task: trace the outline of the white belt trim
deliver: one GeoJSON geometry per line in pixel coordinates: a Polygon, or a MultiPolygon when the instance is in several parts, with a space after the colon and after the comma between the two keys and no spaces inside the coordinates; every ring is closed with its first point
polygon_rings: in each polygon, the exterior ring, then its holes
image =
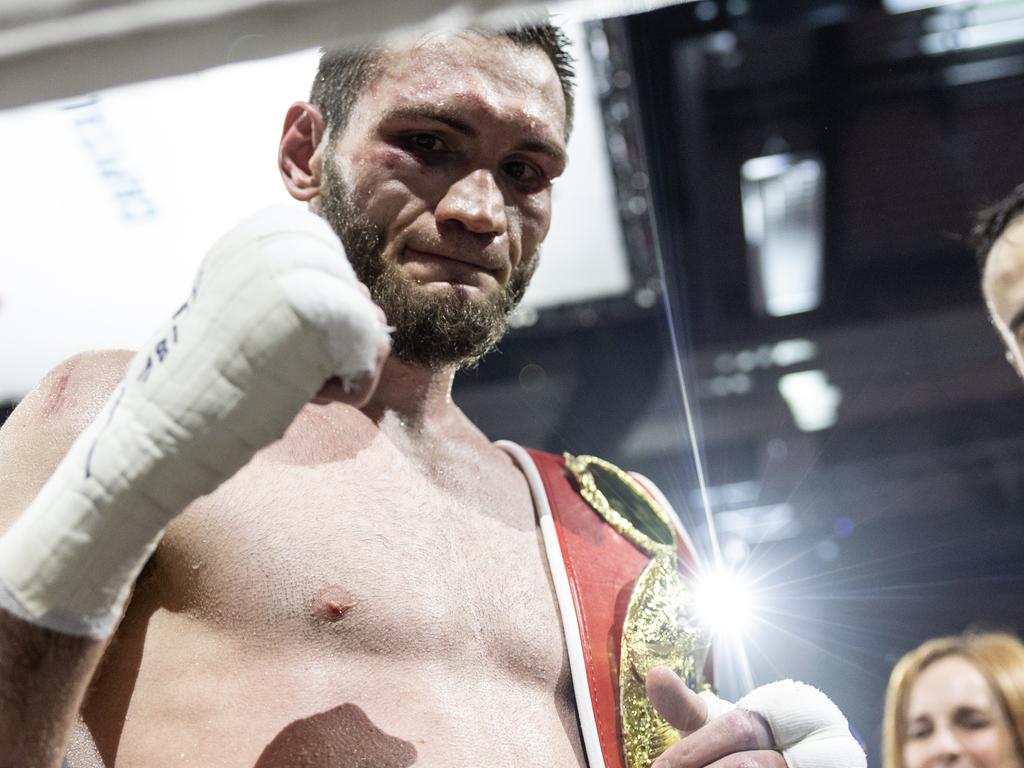
{"type": "Polygon", "coordinates": [[[578,624],[575,605],[547,495],[539,472],[529,453],[518,444],[508,441],[499,441],[495,444],[511,456],[528,481],[544,544],[545,552],[556,594],[569,661],[579,721],[585,753],[590,768],[605,768],[590,691],[583,648],[583,643],[578,624]]]}

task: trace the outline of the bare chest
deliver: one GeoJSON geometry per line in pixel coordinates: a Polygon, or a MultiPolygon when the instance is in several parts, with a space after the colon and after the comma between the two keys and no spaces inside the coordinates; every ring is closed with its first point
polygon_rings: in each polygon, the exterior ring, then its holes
{"type": "Polygon", "coordinates": [[[562,635],[527,485],[507,461],[484,460],[423,465],[396,452],[386,441],[377,441],[346,461],[311,465],[290,463],[274,456],[260,457],[214,494],[195,505],[170,528],[157,556],[158,584],[165,607],[197,617],[257,645],[301,644],[335,654],[432,660],[457,668],[482,666],[533,679],[556,680],[564,666],[562,635]]]}

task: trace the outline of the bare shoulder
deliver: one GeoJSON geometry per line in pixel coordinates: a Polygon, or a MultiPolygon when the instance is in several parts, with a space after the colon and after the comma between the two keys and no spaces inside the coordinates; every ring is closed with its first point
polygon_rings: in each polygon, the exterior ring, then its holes
{"type": "Polygon", "coordinates": [[[0,530],[4,530],[31,500],[65,454],[73,441],[95,417],[123,377],[132,353],[124,350],[79,353],[61,363],[43,377],[21,402],[0,429],[0,530]]]}
{"type": "Polygon", "coordinates": [[[18,451],[35,443],[50,442],[64,435],[64,452],[70,443],[94,418],[122,378],[132,353],[124,350],[112,350],[81,353],[65,360],[45,375],[20,403],[0,430],[0,460],[8,461],[10,451],[18,451]]]}

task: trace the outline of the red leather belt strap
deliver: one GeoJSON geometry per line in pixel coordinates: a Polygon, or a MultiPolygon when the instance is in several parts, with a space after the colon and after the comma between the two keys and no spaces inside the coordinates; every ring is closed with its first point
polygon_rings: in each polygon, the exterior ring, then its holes
{"type": "Polygon", "coordinates": [[[602,520],[579,495],[564,467],[564,460],[554,455],[527,449],[538,469],[547,494],[575,606],[575,611],[582,639],[589,688],[606,768],[625,768],[618,708],[619,648],[625,612],[635,582],[648,561],[647,557],[602,520]]]}

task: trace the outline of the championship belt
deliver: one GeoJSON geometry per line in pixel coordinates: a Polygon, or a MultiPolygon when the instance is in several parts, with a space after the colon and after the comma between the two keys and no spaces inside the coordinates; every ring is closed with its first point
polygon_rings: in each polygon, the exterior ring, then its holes
{"type": "Polygon", "coordinates": [[[656,665],[674,670],[691,689],[701,689],[708,640],[695,621],[692,594],[686,583],[694,572],[693,552],[677,519],[655,490],[611,464],[593,456],[555,456],[504,442],[498,444],[514,457],[530,484],[564,626],[584,746],[590,768],[649,768],[654,759],[681,737],[657,712],[646,697],[645,674],[656,665]]]}

